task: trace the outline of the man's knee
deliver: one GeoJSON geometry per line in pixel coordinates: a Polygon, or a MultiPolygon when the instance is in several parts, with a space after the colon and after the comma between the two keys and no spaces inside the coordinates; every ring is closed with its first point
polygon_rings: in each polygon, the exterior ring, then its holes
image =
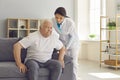
{"type": "Polygon", "coordinates": [[[29,61],[28,59],[26,63],[25,63],[27,67],[27,68],[32,69],[39,69],[39,67],[38,63],[34,60],[30,59],[29,61]]]}
{"type": "Polygon", "coordinates": [[[50,67],[49,68],[53,69],[51,68],[56,69],[54,68],[61,69],[62,67],[62,66],[60,62],[61,61],[55,60],[50,60],[49,63],[51,65],[47,65],[50,67]]]}

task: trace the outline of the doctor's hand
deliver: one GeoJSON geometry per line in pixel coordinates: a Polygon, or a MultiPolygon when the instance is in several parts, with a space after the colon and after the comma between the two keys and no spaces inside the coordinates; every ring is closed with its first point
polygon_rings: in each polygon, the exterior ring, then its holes
{"type": "Polygon", "coordinates": [[[68,50],[69,49],[65,48],[65,54],[67,54],[68,50]]]}
{"type": "Polygon", "coordinates": [[[24,65],[26,64],[20,63],[18,65],[17,63],[18,69],[19,67],[20,72],[25,73],[27,72],[27,67],[24,65]]]}

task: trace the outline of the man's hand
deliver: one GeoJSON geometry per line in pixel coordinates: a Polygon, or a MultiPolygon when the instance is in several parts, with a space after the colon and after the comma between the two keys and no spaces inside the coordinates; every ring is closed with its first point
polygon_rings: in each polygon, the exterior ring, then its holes
{"type": "Polygon", "coordinates": [[[27,72],[27,66],[26,68],[25,64],[21,63],[16,65],[18,66],[18,69],[19,67],[20,72],[25,73],[27,72]]]}

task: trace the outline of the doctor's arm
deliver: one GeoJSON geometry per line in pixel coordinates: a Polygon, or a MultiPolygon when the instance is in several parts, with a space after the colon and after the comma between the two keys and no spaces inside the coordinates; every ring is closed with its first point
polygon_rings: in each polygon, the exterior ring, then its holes
{"type": "Polygon", "coordinates": [[[70,38],[66,46],[66,49],[70,49],[69,48],[73,42],[74,40],[74,34],[71,33],[69,34],[70,38]]]}

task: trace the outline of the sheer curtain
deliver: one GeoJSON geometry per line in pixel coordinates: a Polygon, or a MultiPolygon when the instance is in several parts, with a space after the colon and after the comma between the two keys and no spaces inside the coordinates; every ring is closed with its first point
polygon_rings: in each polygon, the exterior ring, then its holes
{"type": "MultiPolygon", "coordinates": [[[[105,16],[106,14],[106,0],[90,0],[90,15],[89,13],[90,17],[90,34],[94,34],[98,37],[96,38],[99,39],[100,33],[100,16],[103,15],[105,16]]],[[[103,33],[103,35],[104,35],[104,34],[103,33]]]]}

